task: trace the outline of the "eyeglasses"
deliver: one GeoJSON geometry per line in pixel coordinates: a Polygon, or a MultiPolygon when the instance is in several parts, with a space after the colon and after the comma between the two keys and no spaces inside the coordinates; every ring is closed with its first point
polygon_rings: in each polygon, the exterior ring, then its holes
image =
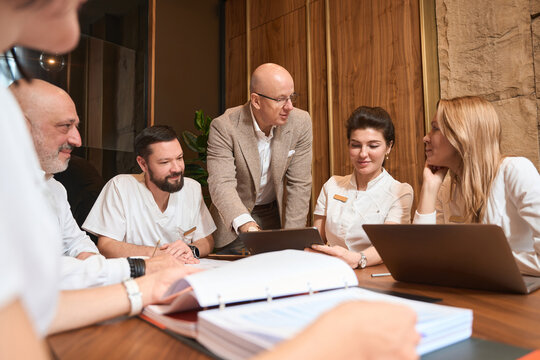
{"type": "Polygon", "coordinates": [[[296,101],[298,97],[298,94],[295,92],[293,92],[290,96],[286,97],[273,98],[262,94],[256,92],[254,93],[262,97],[272,100],[276,102],[280,105],[284,106],[286,104],[287,100],[290,100],[293,105],[296,101]]]}

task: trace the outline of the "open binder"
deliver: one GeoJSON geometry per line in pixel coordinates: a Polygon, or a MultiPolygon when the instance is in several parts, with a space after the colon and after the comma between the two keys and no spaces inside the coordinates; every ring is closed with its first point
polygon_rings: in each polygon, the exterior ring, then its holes
{"type": "Polygon", "coordinates": [[[294,250],[285,250],[256,255],[227,264],[222,267],[191,275],[172,285],[164,297],[177,296],[170,305],[154,305],[146,307],[142,315],[155,324],[164,326],[173,331],[194,338],[219,356],[229,359],[244,359],[270,348],[281,341],[290,338],[314,321],[319,315],[342,302],[354,300],[398,302],[412,307],[418,314],[417,330],[423,335],[418,351],[422,354],[470,337],[472,329],[472,310],[462,309],[414,301],[381,294],[358,288],[358,282],[353,270],[344,262],[336,258],[325,255],[294,250]],[[192,310],[198,311],[196,320],[192,310]]]}

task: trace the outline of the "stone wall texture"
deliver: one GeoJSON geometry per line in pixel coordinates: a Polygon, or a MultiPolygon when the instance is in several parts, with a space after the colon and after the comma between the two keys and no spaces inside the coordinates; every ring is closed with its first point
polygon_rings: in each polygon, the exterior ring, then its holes
{"type": "Polygon", "coordinates": [[[540,0],[436,0],[436,7],[441,98],[448,98],[469,95],[480,95],[493,103],[501,120],[503,130],[501,147],[504,154],[528,157],[540,170],[540,0]]]}

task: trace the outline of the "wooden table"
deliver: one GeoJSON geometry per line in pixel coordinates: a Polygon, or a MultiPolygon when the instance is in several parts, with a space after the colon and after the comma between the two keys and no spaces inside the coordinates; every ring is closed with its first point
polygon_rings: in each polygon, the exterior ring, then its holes
{"type": "MultiPolygon", "coordinates": [[[[437,303],[474,309],[473,336],[478,338],[496,341],[530,349],[540,349],[540,290],[530,295],[515,295],[473,290],[441,287],[395,282],[391,276],[373,278],[370,274],[388,272],[384,265],[378,266],[356,271],[361,286],[371,289],[404,293],[442,299],[437,303]]],[[[88,327],[48,337],[47,342],[58,359],[174,359],[209,359],[209,357],[139,319],[135,318],[123,321],[113,321],[106,324],[88,327]]]]}

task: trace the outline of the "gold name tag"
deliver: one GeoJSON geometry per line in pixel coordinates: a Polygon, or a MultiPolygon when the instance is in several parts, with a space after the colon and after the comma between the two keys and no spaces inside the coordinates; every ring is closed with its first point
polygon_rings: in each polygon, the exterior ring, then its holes
{"type": "Polygon", "coordinates": [[[333,198],[344,203],[348,200],[348,198],[337,194],[335,194],[333,198]]]}
{"type": "Polygon", "coordinates": [[[196,226],[190,229],[183,233],[185,234],[182,235],[186,236],[194,232],[197,228],[196,226]]]}
{"type": "Polygon", "coordinates": [[[466,219],[464,217],[458,216],[450,216],[449,221],[449,222],[456,223],[465,223],[466,219]]]}

